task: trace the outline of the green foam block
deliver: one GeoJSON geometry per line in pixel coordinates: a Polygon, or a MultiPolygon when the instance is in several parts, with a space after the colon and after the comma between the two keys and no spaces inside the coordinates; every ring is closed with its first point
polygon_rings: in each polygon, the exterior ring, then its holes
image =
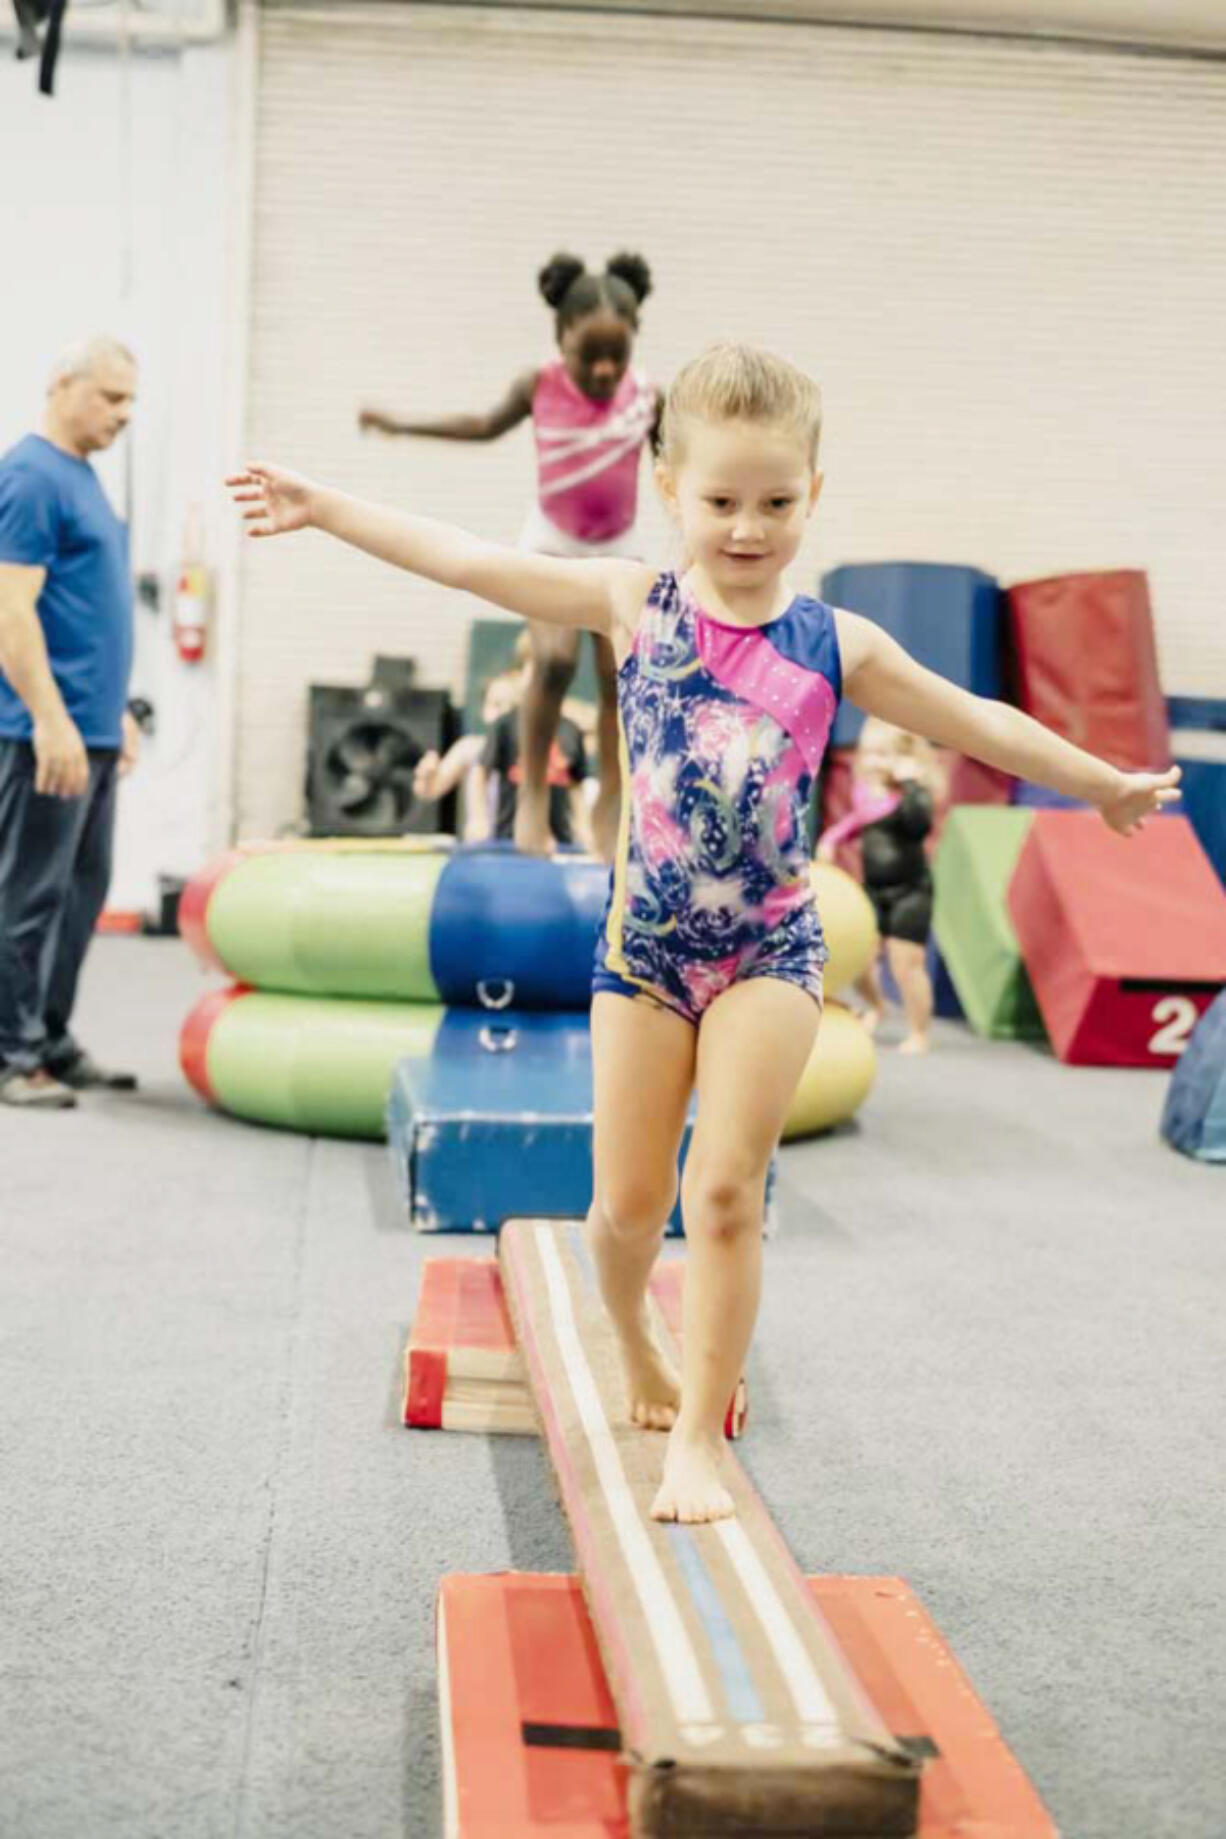
{"type": "Polygon", "coordinates": [[[1015,865],[1035,813],[1028,809],[964,805],[953,808],[946,821],[934,861],[935,896],[934,927],[938,944],[970,1025],[982,1035],[994,1038],[1044,1039],[1045,1031],[1008,911],[1006,898],[1015,865]]]}

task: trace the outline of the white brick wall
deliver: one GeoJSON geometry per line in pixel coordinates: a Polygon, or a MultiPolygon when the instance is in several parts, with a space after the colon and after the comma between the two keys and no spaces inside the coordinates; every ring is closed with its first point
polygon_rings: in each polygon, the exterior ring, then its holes
{"type": "MultiPolygon", "coordinates": [[[[1226,151],[1226,66],[1080,49],[833,28],[420,6],[329,12],[275,8],[262,15],[249,451],[513,541],[533,480],[526,428],[487,448],[361,439],[354,414],[364,399],[432,413],[491,404],[519,368],[549,355],[552,329],[533,276],[554,247],[573,247],[595,264],[621,245],[643,249],[657,273],[658,294],[647,303],[640,358],[661,379],[709,339],[731,334],[773,345],[813,371],[825,387],[827,487],[804,562],[807,579],[836,562],[884,557],[974,562],[1007,579],[1084,567],[1146,566],[1153,588],[1168,690],[1226,695],[1226,628],[1213,595],[1226,570],[1219,473],[1226,283],[1219,183],[1226,151]]],[[[361,677],[374,650],[415,652],[427,681],[461,681],[468,604],[311,536],[249,551],[245,571],[238,742],[240,831],[269,831],[299,814],[306,682],[361,677]]],[[[649,528],[662,555],[668,538],[645,481],[649,528]]]]}

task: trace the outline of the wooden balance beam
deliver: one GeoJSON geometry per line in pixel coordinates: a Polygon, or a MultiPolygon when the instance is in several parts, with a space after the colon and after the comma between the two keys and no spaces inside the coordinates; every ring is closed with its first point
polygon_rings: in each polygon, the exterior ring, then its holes
{"type": "Polygon", "coordinates": [[[581,1579],[616,1709],[626,1765],[631,1833],[657,1839],[719,1839],[723,1835],[805,1835],[807,1839],[890,1839],[916,1831],[920,1764],[889,1730],[865,1693],[755,1491],[729,1452],[725,1476],[737,1517],[703,1527],[663,1525],[649,1518],[663,1459],[663,1438],[629,1425],[615,1345],[578,1222],[518,1221],[504,1225],[499,1246],[504,1288],[576,1547],[581,1579]]]}

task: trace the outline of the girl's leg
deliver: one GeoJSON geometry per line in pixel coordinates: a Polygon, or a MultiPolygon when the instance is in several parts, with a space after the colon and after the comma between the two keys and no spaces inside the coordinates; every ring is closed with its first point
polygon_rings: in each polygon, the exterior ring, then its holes
{"type": "Polygon", "coordinates": [[[812,997],[796,985],[762,976],[735,984],[715,1001],[700,1022],[697,1053],[698,1117],[686,1164],[681,1193],[688,1248],[683,1310],[682,1406],[668,1444],[662,1485],[651,1510],[655,1518],[693,1522],[728,1517],[734,1506],[721,1481],[726,1407],[742,1374],[758,1309],[765,1182],[768,1166],[817,1031],[821,1012],[812,997]]]}
{"type": "Polygon", "coordinates": [[[898,1051],[909,1054],[926,1053],[929,1049],[930,1028],[933,1010],[933,992],[927,969],[925,946],[908,940],[891,938],[885,942],[891,970],[898,984],[908,1027],[908,1033],[898,1051]]]}
{"type": "Polygon", "coordinates": [[[855,981],[854,987],[865,1003],[862,1019],[870,1032],[875,1032],[881,1021],[885,1005],[876,961],[875,959],[855,981]]]}
{"type": "Polygon", "coordinates": [[[612,862],[615,852],[620,814],[621,782],[616,660],[611,642],[604,637],[593,635],[599,690],[598,736],[600,788],[592,813],[593,838],[596,850],[602,860],[612,862]]]}
{"type": "Polygon", "coordinates": [[[574,676],[580,632],[535,621],[529,623],[532,645],[532,658],[519,715],[519,747],[521,779],[517,794],[514,833],[516,848],[537,855],[553,854],[555,846],[549,819],[549,793],[547,771],[550,752],[557,734],[561,707],[574,676]]]}
{"type": "Polygon", "coordinates": [[[678,1153],[694,1076],[696,1034],[688,1021],[652,1003],[601,991],[594,998],[592,1012],[594,1091],[594,1196],[588,1220],[589,1240],[603,1297],[616,1333],[626,1377],[630,1420],[646,1429],[669,1429],[676,1416],[680,1392],[676,1373],[660,1351],[651,1332],[646,1300],[647,1284],[676,1195],[678,1153]]]}

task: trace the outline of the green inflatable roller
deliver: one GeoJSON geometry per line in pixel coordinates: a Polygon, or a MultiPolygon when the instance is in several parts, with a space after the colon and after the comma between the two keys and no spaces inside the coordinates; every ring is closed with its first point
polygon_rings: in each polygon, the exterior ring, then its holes
{"type": "Polygon", "coordinates": [[[979,1034],[995,1038],[1045,1039],[1045,1031],[1007,908],[1008,887],[1034,813],[1029,809],[964,805],[954,807],[948,815],[934,860],[934,932],[969,1023],[979,1034]]]}
{"type": "Polygon", "coordinates": [[[180,1036],[180,1061],[187,1079],[207,1101],[239,1117],[306,1133],[378,1139],[385,1135],[384,1109],[395,1065],[405,1056],[429,1054],[444,1012],[440,1005],[279,995],[239,987],[206,994],[187,1017],[180,1036]]]}
{"type": "Polygon", "coordinates": [[[261,989],[293,990],[308,994],[437,1003],[440,997],[430,968],[429,933],[435,890],[450,854],[437,848],[372,848],[367,845],[359,850],[323,846],[269,847],[227,855],[189,885],[180,916],[181,933],[202,959],[261,989]]]}

